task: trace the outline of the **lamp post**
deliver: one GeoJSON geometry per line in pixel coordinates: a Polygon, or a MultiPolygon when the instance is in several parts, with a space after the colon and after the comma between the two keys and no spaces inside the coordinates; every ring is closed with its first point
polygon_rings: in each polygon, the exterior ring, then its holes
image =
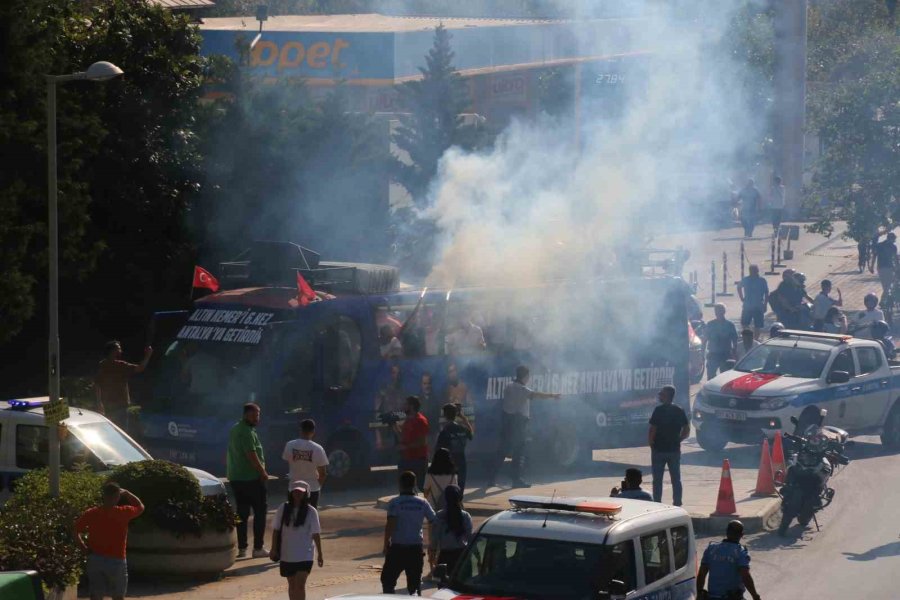
{"type": "MultiPolygon", "coordinates": [[[[48,216],[49,238],[49,342],[48,346],[49,372],[48,396],[51,403],[58,402],[60,393],[58,295],[58,252],[57,170],[56,107],[56,84],[78,80],[105,81],[123,74],[121,69],[109,62],[100,61],[92,64],[86,71],[64,75],[45,75],[47,86],[47,131],[48,153],[48,216]]],[[[60,440],[57,428],[48,427],[49,451],[49,486],[51,497],[59,496],[60,460],[60,440]]]]}

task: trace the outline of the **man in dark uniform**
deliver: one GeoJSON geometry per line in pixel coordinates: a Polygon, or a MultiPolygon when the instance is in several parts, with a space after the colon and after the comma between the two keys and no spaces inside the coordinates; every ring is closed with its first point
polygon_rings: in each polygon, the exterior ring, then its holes
{"type": "Polygon", "coordinates": [[[740,543],[744,530],[743,524],[737,520],[733,520],[727,526],[726,537],[723,541],[711,543],[704,552],[697,577],[698,598],[710,600],[741,600],[745,589],[750,593],[752,600],[761,600],[749,570],[750,558],[747,548],[740,543]],[[708,592],[703,589],[709,575],[709,588],[708,592]]]}

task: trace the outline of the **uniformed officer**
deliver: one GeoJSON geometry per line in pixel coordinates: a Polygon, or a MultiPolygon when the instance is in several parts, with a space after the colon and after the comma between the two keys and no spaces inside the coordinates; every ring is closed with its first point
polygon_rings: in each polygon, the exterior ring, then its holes
{"type": "Polygon", "coordinates": [[[381,581],[384,594],[393,594],[400,573],[405,571],[408,595],[421,594],[421,577],[424,564],[424,556],[423,521],[434,522],[435,514],[430,504],[422,497],[416,495],[416,475],[410,471],[405,471],[399,476],[400,495],[391,500],[387,509],[387,519],[384,535],[384,549],[385,561],[381,575],[381,581]]]}
{"type": "Polygon", "coordinates": [[[744,527],[740,521],[734,520],[727,525],[726,537],[723,541],[711,543],[704,552],[697,578],[698,597],[702,599],[715,600],[741,600],[745,589],[749,592],[753,600],[761,600],[749,570],[750,558],[747,548],[739,543],[743,535],[744,527]],[[704,591],[707,575],[709,575],[709,592],[704,591]]]}

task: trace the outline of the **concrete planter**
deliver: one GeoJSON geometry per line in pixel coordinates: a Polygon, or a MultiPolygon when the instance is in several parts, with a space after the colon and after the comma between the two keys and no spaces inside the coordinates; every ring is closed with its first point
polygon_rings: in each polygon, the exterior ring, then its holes
{"type": "Polygon", "coordinates": [[[46,600],[77,600],[77,585],[70,585],[63,588],[54,588],[49,591],[46,596],[46,600]]]}
{"type": "Polygon", "coordinates": [[[179,537],[172,533],[158,530],[130,532],[128,537],[127,556],[129,574],[142,575],[211,575],[219,573],[234,565],[236,553],[236,534],[233,528],[230,532],[205,532],[200,536],[189,534],[179,537]]]}

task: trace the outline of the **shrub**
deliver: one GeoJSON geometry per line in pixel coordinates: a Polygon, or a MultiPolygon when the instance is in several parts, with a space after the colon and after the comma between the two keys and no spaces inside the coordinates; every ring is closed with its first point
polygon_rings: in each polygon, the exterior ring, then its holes
{"type": "Polygon", "coordinates": [[[75,543],[73,526],[75,521],[84,510],[99,503],[103,477],[87,470],[60,473],[60,497],[51,499],[49,495],[48,471],[44,469],[30,472],[18,481],[15,491],[0,513],[0,571],[31,569],[37,570],[47,586],[54,588],[78,583],[84,564],[84,556],[75,543]]]}
{"type": "Polygon", "coordinates": [[[236,517],[226,497],[204,498],[197,480],[182,466],[167,461],[149,460],[124,465],[114,470],[110,478],[139,497],[145,506],[145,513],[134,522],[134,527],[141,530],[158,529],[181,535],[191,534],[199,535],[204,531],[227,531],[235,526],[236,517]]]}

